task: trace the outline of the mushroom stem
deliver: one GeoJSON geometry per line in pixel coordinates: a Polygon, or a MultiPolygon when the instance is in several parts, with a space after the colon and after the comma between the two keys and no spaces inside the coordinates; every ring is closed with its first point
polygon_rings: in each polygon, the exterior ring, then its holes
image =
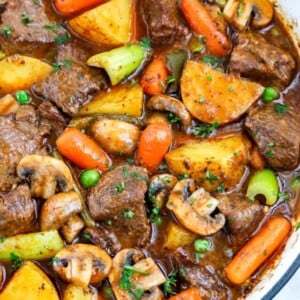
{"type": "MultiPolygon", "coordinates": [[[[91,227],[96,225],[94,220],[93,220],[87,207],[85,198],[82,193],[77,182],[77,180],[73,173],[72,172],[73,182],[73,189],[79,196],[82,204],[82,208],[83,208],[80,214],[86,226],[91,227]]],[[[58,159],[62,161],[64,161],[64,160],[58,151],[53,151],[53,156],[58,159]]]]}

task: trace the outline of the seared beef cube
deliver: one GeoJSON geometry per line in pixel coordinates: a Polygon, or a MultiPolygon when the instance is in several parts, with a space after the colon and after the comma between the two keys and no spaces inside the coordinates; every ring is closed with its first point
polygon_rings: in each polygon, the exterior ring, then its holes
{"type": "Polygon", "coordinates": [[[11,38],[19,42],[34,42],[49,43],[54,42],[56,35],[65,33],[64,29],[59,27],[57,33],[44,27],[56,21],[53,18],[49,19],[47,15],[47,9],[41,1],[39,6],[31,0],[8,0],[6,8],[1,17],[2,19],[2,24],[0,28],[1,33],[5,27],[5,26],[9,26],[11,29],[11,38]]]}
{"type": "Polygon", "coordinates": [[[231,194],[231,195],[218,196],[219,203],[218,208],[227,218],[227,222],[229,229],[233,236],[233,239],[235,243],[240,245],[244,243],[251,235],[257,227],[259,223],[263,216],[263,206],[257,201],[251,203],[241,194],[231,194]]]}
{"type": "Polygon", "coordinates": [[[147,188],[148,175],[145,169],[140,167],[126,165],[122,165],[117,167],[113,170],[106,173],[98,184],[98,185],[92,188],[87,196],[87,203],[92,216],[95,220],[104,222],[111,225],[109,229],[114,232],[123,245],[125,244],[129,247],[145,245],[149,241],[150,235],[150,226],[147,218],[145,204],[145,195],[147,188]]]}
{"type": "Polygon", "coordinates": [[[178,5],[177,0],[143,0],[142,5],[143,12],[145,20],[147,24],[150,37],[153,44],[158,45],[169,45],[174,44],[175,40],[179,40],[188,34],[188,30],[181,22],[178,10],[178,5]]]}
{"type": "Polygon", "coordinates": [[[194,262],[185,251],[181,249],[175,253],[174,258],[177,269],[184,269],[183,275],[184,275],[181,281],[185,288],[188,287],[194,287],[198,288],[203,299],[220,300],[231,299],[229,290],[218,275],[213,265],[208,263],[203,260],[198,263],[194,262]]]}
{"type": "Polygon", "coordinates": [[[29,187],[26,185],[21,185],[14,190],[6,194],[4,193],[0,193],[0,236],[11,236],[16,234],[30,232],[32,225],[35,215],[35,210],[33,201],[31,199],[31,195],[29,187]]]}
{"type": "Polygon", "coordinates": [[[92,242],[96,245],[104,249],[108,252],[109,255],[114,256],[121,250],[121,245],[117,238],[115,234],[103,226],[99,226],[95,227],[89,227],[84,230],[84,233],[90,235],[92,242]]]}
{"type": "MultiPolygon", "coordinates": [[[[13,115],[5,117],[1,116],[0,119],[0,168],[0,192],[7,192],[11,190],[12,186],[18,182],[18,179],[16,173],[16,166],[23,157],[29,154],[45,153],[43,142],[45,132],[41,132],[40,129],[33,124],[25,122],[16,122],[13,115]]],[[[30,108],[30,114],[33,112],[30,108]]]]}
{"type": "Polygon", "coordinates": [[[267,42],[263,36],[257,33],[240,33],[237,39],[237,44],[232,53],[230,64],[230,71],[233,73],[237,73],[244,77],[260,82],[264,85],[268,86],[268,85],[277,87],[280,89],[288,85],[292,78],[295,67],[295,62],[292,56],[286,51],[279,48],[274,45],[267,42]]]}
{"type": "Polygon", "coordinates": [[[39,83],[33,86],[33,90],[38,96],[55,103],[62,111],[71,116],[75,115],[78,112],[79,108],[91,100],[92,96],[105,85],[104,80],[100,73],[90,68],[84,63],[81,62],[85,56],[83,53],[73,50],[72,44],[59,48],[57,59],[57,62],[64,64],[65,60],[69,60],[71,64],[68,66],[64,66],[39,83]]]}
{"type": "Polygon", "coordinates": [[[260,106],[250,111],[245,124],[249,133],[258,146],[260,152],[266,159],[269,165],[275,169],[286,170],[294,169],[298,165],[300,156],[300,120],[299,116],[292,106],[285,107],[286,111],[278,112],[279,104],[272,104],[260,106]]]}

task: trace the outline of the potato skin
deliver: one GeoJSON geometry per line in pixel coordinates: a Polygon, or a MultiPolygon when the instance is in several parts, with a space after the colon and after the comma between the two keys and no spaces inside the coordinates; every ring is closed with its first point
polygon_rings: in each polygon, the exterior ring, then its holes
{"type": "Polygon", "coordinates": [[[44,79],[48,76],[53,72],[53,67],[46,63],[38,59],[30,57],[19,55],[15,55],[9,56],[0,61],[0,94],[7,94],[12,93],[18,90],[25,90],[30,88],[33,84],[38,82],[44,79]]]}
{"type": "Polygon", "coordinates": [[[92,9],[87,11],[80,15],[70,20],[68,23],[73,31],[84,38],[97,43],[105,44],[111,46],[119,46],[125,44],[130,41],[130,29],[131,17],[132,1],[128,0],[111,0],[92,9]]]}
{"type": "Polygon", "coordinates": [[[248,162],[249,158],[249,153],[250,143],[244,136],[236,134],[228,137],[209,139],[194,143],[186,144],[166,154],[166,161],[170,170],[176,175],[185,174],[196,181],[196,183],[203,187],[210,192],[216,191],[216,190],[219,185],[224,183],[224,189],[230,189],[236,186],[243,176],[245,170],[245,166],[248,162]]]}
{"type": "Polygon", "coordinates": [[[100,119],[94,123],[91,129],[92,135],[105,151],[112,154],[116,154],[131,155],[135,150],[141,134],[139,128],[132,124],[122,121],[118,120],[106,119],[100,119]]]}
{"type": "Polygon", "coordinates": [[[0,300],[22,299],[39,300],[41,299],[46,300],[59,300],[58,294],[52,282],[42,270],[36,265],[30,261],[26,261],[14,274],[13,276],[0,294],[0,300]]]}

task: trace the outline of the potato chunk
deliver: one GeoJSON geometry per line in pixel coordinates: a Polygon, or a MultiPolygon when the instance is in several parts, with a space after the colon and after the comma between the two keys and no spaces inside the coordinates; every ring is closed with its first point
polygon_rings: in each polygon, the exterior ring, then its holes
{"type": "Polygon", "coordinates": [[[0,94],[6,94],[14,92],[18,90],[29,89],[33,84],[42,80],[51,74],[53,70],[53,67],[46,63],[38,59],[30,57],[18,55],[13,55],[8,57],[7,57],[0,61],[0,94]]]}
{"type": "Polygon", "coordinates": [[[68,23],[72,30],[81,36],[91,41],[112,46],[118,46],[126,43],[130,41],[130,36],[132,1],[128,0],[111,0],[93,9],[89,10],[78,16],[70,20],[68,23]]]}
{"type": "Polygon", "coordinates": [[[59,300],[58,294],[53,284],[44,272],[36,265],[32,262],[26,261],[14,274],[12,278],[8,283],[4,289],[0,294],[0,300],[24,299],[37,300],[59,300]]]}
{"type": "Polygon", "coordinates": [[[183,74],[181,80],[181,90],[183,102],[190,113],[199,120],[206,123],[210,123],[217,121],[221,124],[228,123],[237,119],[246,112],[249,107],[263,94],[264,87],[256,83],[245,80],[230,74],[225,74],[219,71],[213,69],[208,65],[203,63],[199,63],[191,61],[187,61],[183,71],[183,74]]]}
{"type": "Polygon", "coordinates": [[[248,140],[241,135],[233,135],[228,137],[205,140],[194,143],[184,145],[166,154],[166,161],[170,169],[175,175],[186,174],[197,182],[201,186],[210,192],[215,191],[218,187],[222,189],[229,189],[234,187],[241,179],[244,173],[245,167],[249,158],[249,150],[250,144],[248,140]]]}

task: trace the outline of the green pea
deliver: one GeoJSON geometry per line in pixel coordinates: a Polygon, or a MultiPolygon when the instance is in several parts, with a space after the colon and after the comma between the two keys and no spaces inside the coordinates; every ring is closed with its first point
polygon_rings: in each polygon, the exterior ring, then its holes
{"type": "Polygon", "coordinates": [[[206,239],[198,239],[194,241],[194,247],[195,251],[199,252],[200,253],[205,253],[208,249],[210,246],[210,241],[206,239]]]}
{"type": "Polygon", "coordinates": [[[264,169],[262,170],[256,171],[252,177],[251,178],[248,185],[246,196],[251,200],[249,201],[253,201],[257,195],[263,195],[265,198],[267,206],[268,205],[272,205],[277,201],[279,188],[277,180],[276,175],[272,170],[268,169],[264,169]]]}
{"type": "Polygon", "coordinates": [[[81,173],[80,177],[80,181],[82,185],[86,188],[89,188],[96,185],[99,181],[101,177],[101,175],[97,170],[91,169],[90,170],[86,170],[81,173]]]}
{"type": "Polygon", "coordinates": [[[273,101],[274,100],[279,98],[279,93],[276,88],[270,87],[266,87],[263,93],[263,94],[262,98],[265,103],[268,103],[273,101]]]}
{"type": "Polygon", "coordinates": [[[19,90],[21,91],[17,91],[15,95],[17,101],[21,104],[26,104],[30,102],[30,97],[28,93],[24,90],[19,90]]]}

